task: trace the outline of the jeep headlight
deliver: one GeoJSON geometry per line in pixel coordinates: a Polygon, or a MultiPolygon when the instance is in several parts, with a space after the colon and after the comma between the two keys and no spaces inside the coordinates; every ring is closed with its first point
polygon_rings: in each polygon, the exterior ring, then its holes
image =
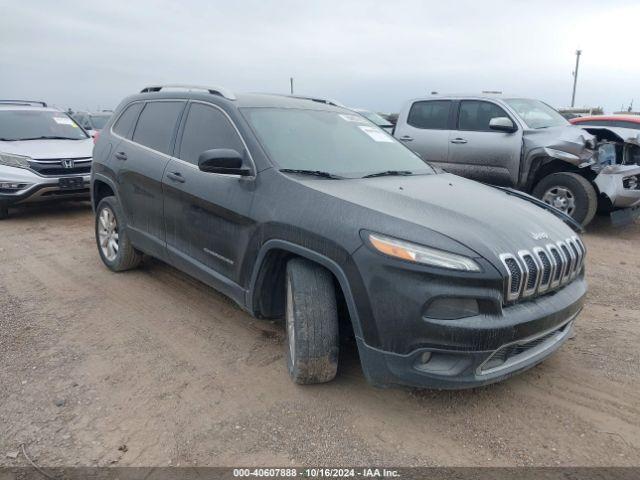
{"type": "Polygon", "coordinates": [[[448,252],[441,250],[404,241],[378,234],[369,234],[368,238],[372,246],[378,251],[388,256],[416,263],[437,267],[453,270],[464,271],[479,272],[482,270],[479,264],[469,257],[448,252]]]}
{"type": "Polygon", "coordinates": [[[22,168],[29,168],[30,166],[29,161],[30,157],[23,156],[0,152],[0,165],[3,165],[11,167],[22,168]]]}

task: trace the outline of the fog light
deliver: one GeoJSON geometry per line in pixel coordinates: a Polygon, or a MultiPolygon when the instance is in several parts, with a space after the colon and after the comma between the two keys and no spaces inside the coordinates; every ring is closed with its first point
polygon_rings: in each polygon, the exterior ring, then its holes
{"type": "Polygon", "coordinates": [[[477,300],[472,298],[454,297],[441,297],[431,301],[424,313],[424,317],[443,320],[454,320],[474,316],[479,314],[479,306],[477,300]]]}

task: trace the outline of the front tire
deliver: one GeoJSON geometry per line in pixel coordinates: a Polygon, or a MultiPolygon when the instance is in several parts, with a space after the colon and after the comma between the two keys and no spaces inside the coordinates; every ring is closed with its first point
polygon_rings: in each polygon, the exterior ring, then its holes
{"type": "Polygon", "coordinates": [[[118,272],[136,268],[140,263],[142,259],[142,253],[135,249],[132,245],[124,227],[124,216],[115,196],[110,196],[104,198],[100,201],[96,210],[95,223],[95,233],[99,254],[104,264],[113,271],[118,272]]]}
{"type": "Polygon", "coordinates": [[[288,261],[286,280],[286,297],[287,361],[289,373],[294,382],[300,384],[312,384],[328,382],[334,378],[337,371],[339,347],[338,323],[338,313],[335,288],[332,275],[325,268],[304,259],[296,258],[288,261]]]}
{"type": "Polygon", "coordinates": [[[0,220],[2,220],[7,219],[9,215],[8,208],[8,207],[4,205],[0,205],[0,220]]]}
{"type": "Polygon", "coordinates": [[[590,223],[596,213],[598,205],[598,197],[594,187],[587,179],[575,173],[567,172],[561,172],[548,175],[541,180],[535,187],[532,192],[534,196],[566,213],[579,223],[584,226],[590,223]]]}

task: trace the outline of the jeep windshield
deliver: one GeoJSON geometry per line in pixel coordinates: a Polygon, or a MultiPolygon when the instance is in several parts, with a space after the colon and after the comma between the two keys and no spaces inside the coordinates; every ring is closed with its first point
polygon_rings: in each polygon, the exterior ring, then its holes
{"type": "Polygon", "coordinates": [[[316,172],[321,172],[345,178],[359,178],[382,172],[398,171],[404,174],[431,174],[435,171],[419,157],[388,134],[359,115],[347,112],[282,108],[246,108],[244,112],[264,148],[271,159],[281,170],[294,170],[316,172]]]}
{"type": "Polygon", "coordinates": [[[530,99],[515,98],[503,100],[513,109],[529,128],[537,129],[570,125],[568,121],[554,109],[546,104],[538,100],[530,99]]]}
{"type": "Polygon", "coordinates": [[[47,139],[81,140],[88,138],[76,122],[64,113],[55,111],[29,110],[0,110],[0,139],[4,141],[36,140],[47,139]]]}

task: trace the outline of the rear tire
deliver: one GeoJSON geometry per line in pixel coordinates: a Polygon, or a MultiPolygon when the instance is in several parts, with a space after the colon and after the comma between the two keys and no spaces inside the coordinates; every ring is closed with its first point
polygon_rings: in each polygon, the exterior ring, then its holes
{"type": "Polygon", "coordinates": [[[135,268],[139,265],[142,259],[142,253],[135,249],[132,245],[127,234],[124,222],[124,216],[115,196],[110,196],[104,198],[100,201],[96,210],[95,223],[95,233],[99,254],[104,264],[110,269],[115,272],[124,271],[135,268]]]}
{"type": "Polygon", "coordinates": [[[585,226],[591,222],[597,210],[598,204],[598,197],[595,189],[591,183],[585,178],[578,174],[570,172],[562,172],[548,175],[541,180],[535,187],[532,192],[534,196],[570,215],[575,220],[582,225],[585,226]]]}
{"type": "Polygon", "coordinates": [[[337,371],[339,347],[339,327],[336,294],[332,275],[325,268],[304,259],[296,258],[288,261],[286,280],[286,297],[287,361],[289,373],[294,382],[300,384],[312,384],[328,382],[334,378],[337,371]]]}

